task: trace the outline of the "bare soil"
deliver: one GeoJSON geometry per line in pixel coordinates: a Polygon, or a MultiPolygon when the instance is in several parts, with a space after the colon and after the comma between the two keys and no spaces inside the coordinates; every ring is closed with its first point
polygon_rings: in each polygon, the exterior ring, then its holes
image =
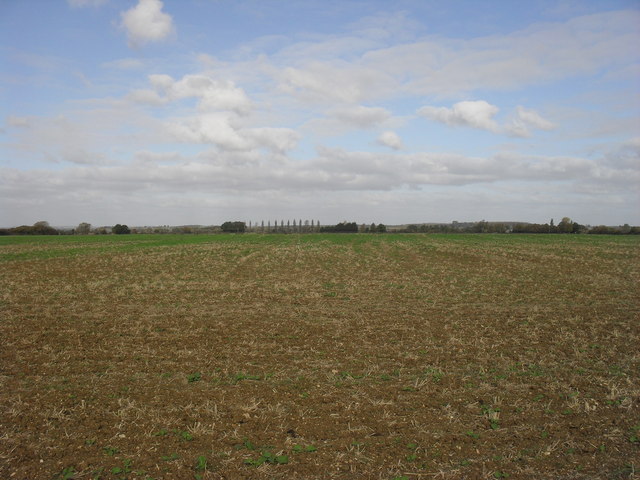
{"type": "Polygon", "coordinates": [[[269,236],[247,235],[230,240],[129,248],[96,248],[96,243],[60,247],[59,254],[42,255],[57,244],[0,245],[0,252],[13,254],[0,265],[0,479],[298,479],[545,478],[552,479],[633,478],[640,465],[640,292],[640,240],[630,238],[571,236],[269,236]]]}

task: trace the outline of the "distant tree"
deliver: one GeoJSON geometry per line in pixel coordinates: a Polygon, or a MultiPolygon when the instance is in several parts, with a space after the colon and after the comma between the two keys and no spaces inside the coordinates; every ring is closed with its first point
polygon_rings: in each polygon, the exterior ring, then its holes
{"type": "Polygon", "coordinates": [[[475,223],[471,229],[472,232],[477,233],[486,233],[488,229],[488,222],[484,220],[475,223]]]}
{"type": "Polygon", "coordinates": [[[591,228],[588,233],[591,234],[616,234],[620,233],[617,229],[610,227],[602,225],[600,225],[591,228]]]}
{"type": "Polygon", "coordinates": [[[34,235],[58,235],[59,233],[55,228],[51,227],[47,221],[40,221],[33,224],[32,230],[34,235]]]}
{"type": "Polygon", "coordinates": [[[564,217],[558,225],[558,231],[561,233],[572,233],[573,231],[573,221],[568,217],[564,217]]]}
{"type": "Polygon", "coordinates": [[[244,233],[246,229],[246,225],[245,222],[237,221],[227,221],[221,225],[222,232],[235,233],[244,233]]]}
{"type": "Polygon", "coordinates": [[[122,234],[130,234],[131,232],[128,226],[126,225],[117,224],[112,228],[112,232],[119,235],[122,234]]]}
{"type": "Polygon", "coordinates": [[[90,233],[91,229],[91,224],[83,222],[76,227],[75,232],[76,234],[81,235],[85,235],[90,233]]]}
{"type": "Polygon", "coordinates": [[[515,224],[512,229],[512,233],[550,233],[550,228],[549,224],[540,224],[530,223],[528,224],[515,224]]]}
{"type": "Polygon", "coordinates": [[[326,226],[321,228],[320,231],[323,232],[348,233],[358,233],[358,225],[354,222],[342,222],[334,226],[326,226]]]}
{"type": "Polygon", "coordinates": [[[23,225],[6,230],[5,234],[10,235],[59,235],[59,232],[48,224],[47,222],[38,222],[32,226],[23,225]]]}
{"type": "Polygon", "coordinates": [[[587,229],[586,227],[576,222],[573,222],[572,225],[572,229],[571,233],[582,233],[586,231],[587,229]]]}
{"type": "Polygon", "coordinates": [[[377,228],[376,229],[377,233],[386,233],[387,229],[385,225],[383,224],[378,224],[377,228]]]}

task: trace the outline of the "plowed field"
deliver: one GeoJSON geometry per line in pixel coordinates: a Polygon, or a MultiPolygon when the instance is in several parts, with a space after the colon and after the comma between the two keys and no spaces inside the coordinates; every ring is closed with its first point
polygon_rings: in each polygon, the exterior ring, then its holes
{"type": "Polygon", "coordinates": [[[288,479],[631,478],[640,467],[640,239],[632,237],[550,235],[234,235],[0,238],[0,479],[288,479]]]}

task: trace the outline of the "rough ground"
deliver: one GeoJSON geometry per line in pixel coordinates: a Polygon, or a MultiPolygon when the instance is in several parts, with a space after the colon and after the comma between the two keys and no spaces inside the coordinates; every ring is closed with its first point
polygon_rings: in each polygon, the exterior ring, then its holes
{"type": "Polygon", "coordinates": [[[229,479],[566,478],[633,478],[640,466],[640,293],[640,238],[592,236],[244,235],[159,242],[140,235],[121,239],[0,241],[0,478],[15,479],[229,479]]]}

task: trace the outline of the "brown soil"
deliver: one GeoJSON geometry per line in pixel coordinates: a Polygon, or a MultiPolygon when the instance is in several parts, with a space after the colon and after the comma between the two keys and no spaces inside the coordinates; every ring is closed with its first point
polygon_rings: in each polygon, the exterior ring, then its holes
{"type": "Polygon", "coordinates": [[[246,479],[543,478],[631,478],[639,467],[640,408],[639,242],[574,240],[516,241],[507,236],[455,238],[417,235],[408,240],[395,238],[345,241],[312,240],[217,242],[125,250],[107,249],[83,255],[16,260],[0,263],[0,479],[103,479],[246,479]]]}

